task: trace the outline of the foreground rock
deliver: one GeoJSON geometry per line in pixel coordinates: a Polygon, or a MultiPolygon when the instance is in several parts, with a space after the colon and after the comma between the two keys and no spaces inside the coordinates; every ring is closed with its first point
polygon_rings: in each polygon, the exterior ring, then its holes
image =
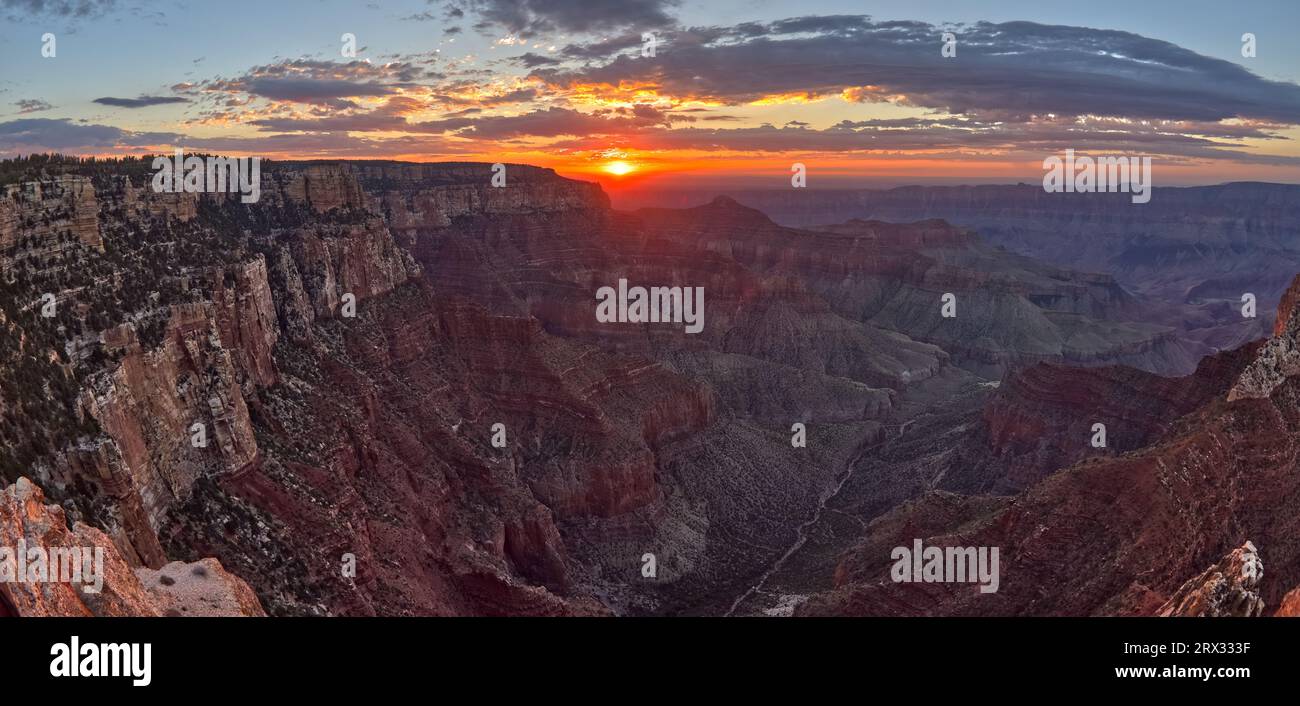
{"type": "Polygon", "coordinates": [[[1263,568],[1255,546],[1248,541],[1201,574],[1187,581],[1156,614],[1162,617],[1256,617],[1262,614],[1265,605],[1258,595],[1257,587],[1263,568]]]}
{"type": "Polygon", "coordinates": [[[21,546],[29,551],[38,547],[44,550],[89,548],[97,555],[102,552],[102,586],[97,593],[84,591],[81,583],[0,581],[0,610],[26,617],[42,616],[57,617],[144,617],[166,615],[257,616],[265,615],[253,591],[240,579],[226,572],[218,561],[210,558],[190,565],[175,561],[157,572],[146,569],[132,570],[106,534],[79,521],[69,530],[62,507],[45,504],[44,493],[27,479],[23,477],[0,493],[0,548],[7,549],[5,560],[21,546]],[[161,576],[184,576],[165,585],[161,576]]]}

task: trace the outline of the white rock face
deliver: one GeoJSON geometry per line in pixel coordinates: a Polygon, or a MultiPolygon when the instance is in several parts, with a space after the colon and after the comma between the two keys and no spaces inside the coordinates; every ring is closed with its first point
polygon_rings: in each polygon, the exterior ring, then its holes
{"type": "Polygon", "coordinates": [[[1280,306],[1274,334],[1259,352],[1256,358],[1241,374],[1236,384],[1229,393],[1228,400],[1267,397],[1287,378],[1300,373],[1300,310],[1293,305],[1300,294],[1300,275],[1284,295],[1280,306]]]}

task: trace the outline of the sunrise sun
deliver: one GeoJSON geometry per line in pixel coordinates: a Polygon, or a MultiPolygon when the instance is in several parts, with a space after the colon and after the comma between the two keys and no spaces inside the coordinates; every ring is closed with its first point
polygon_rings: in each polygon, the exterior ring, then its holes
{"type": "Polygon", "coordinates": [[[629,163],[621,160],[610,162],[604,166],[603,170],[611,174],[618,176],[622,176],[635,171],[636,167],[629,163]]]}

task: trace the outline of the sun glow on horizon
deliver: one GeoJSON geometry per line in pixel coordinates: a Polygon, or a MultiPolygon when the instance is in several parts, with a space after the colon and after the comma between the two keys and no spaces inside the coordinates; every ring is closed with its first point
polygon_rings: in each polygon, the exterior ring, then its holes
{"type": "Polygon", "coordinates": [[[634,165],[622,160],[616,160],[605,165],[601,168],[608,173],[617,176],[622,176],[631,173],[637,169],[634,165]]]}

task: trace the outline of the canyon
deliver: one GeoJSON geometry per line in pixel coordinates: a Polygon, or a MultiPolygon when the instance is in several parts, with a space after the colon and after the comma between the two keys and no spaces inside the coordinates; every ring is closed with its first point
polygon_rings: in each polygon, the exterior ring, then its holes
{"type": "MultiPolygon", "coordinates": [[[[905,186],[889,189],[729,189],[725,194],[761,211],[782,225],[801,227],[860,219],[909,222],[934,217],[978,232],[985,243],[1056,265],[1106,274],[1161,312],[1155,319],[1212,348],[1224,350],[1267,336],[1272,312],[1295,273],[1300,270],[1300,248],[1293,237],[1300,224],[1300,185],[1236,182],[1210,186],[1186,187],[1155,186],[1148,203],[1136,204],[1123,193],[1046,193],[1041,184],[933,186],[905,186]],[[1240,315],[1243,294],[1255,294],[1259,317],[1250,320],[1240,315]]],[[[700,193],[659,191],[623,197],[621,206],[680,205],[700,198],[700,193]]]]}
{"type": "Polygon", "coordinates": [[[891,222],[835,216],[791,227],[726,196],[687,208],[616,210],[598,185],[511,163],[505,188],[494,187],[488,163],[262,162],[260,201],[242,204],[237,194],[154,193],[147,160],[46,159],[6,163],[0,206],[0,481],[28,509],[1,523],[0,545],[20,536],[113,547],[109,582],[122,604],[43,603],[0,584],[0,606],[19,614],[463,615],[976,614],[1155,614],[1164,605],[1253,606],[1240,600],[1188,598],[1225,591],[1206,570],[1249,539],[1271,567],[1261,584],[1242,588],[1271,610],[1300,578],[1282,506],[1295,498],[1280,469],[1285,447],[1244,434],[1254,426],[1289,434],[1294,305],[1284,303],[1272,342],[1254,341],[1247,324],[1186,325],[1169,301],[1102,272],[1088,272],[995,246],[983,228],[918,214],[891,222]],[[879,586],[877,572],[891,547],[918,539],[939,547],[960,534],[963,545],[1002,546],[1002,588],[981,601],[941,585],[879,586]],[[705,292],[701,331],[663,322],[601,321],[597,293],[622,281],[705,292]],[[1104,453],[1088,446],[1086,429],[1100,419],[1113,431],[1104,453]],[[1232,442],[1235,458],[1259,464],[1258,479],[1216,445],[1232,442]],[[1084,516],[1060,517],[1059,507],[1087,502],[1084,516]],[[1166,545],[1191,533],[1201,540],[1176,552],[1166,545]],[[793,424],[806,425],[806,446],[790,443],[793,424]],[[946,294],[955,296],[957,316],[941,315],[946,294]],[[42,316],[43,294],[57,302],[55,316],[42,316]],[[655,555],[655,574],[643,575],[644,555],[655,555]],[[505,447],[491,443],[496,424],[505,430],[505,447]]]}
{"type": "MultiPolygon", "coordinates": [[[[1288,349],[1300,331],[1294,312],[1283,306],[1273,338],[1205,359],[1195,374],[1182,378],[1128,379],[1124,394],[1107,394],[1071,407],[1042,406],[1047,390],[1018,383],[986,408],[969,441],[981,454],[1003,455],[1009,447],[1005,429],[1023,428],[1027,422],[1006,411],[1024,408],[1036,422],[1032,444],[1019,447],[1020,467],[1035,470],[1028,482],[1002,482],[997,494],[969,493],[970,488],[989,487],[988,479],[935,478],[923,495],[875,517],[835,564],[833,585],[810,596],[797,610],[802,615],[1291,615],[1300,569],[1294,549],[1295,458],[1296,378],[1276,371],[1277,350],[1288,349]],[[927,543],[1001,546],[1005,558],[1002,590],[984,601],[954,586],[920,587],[885,580],[888,546],[916,533],[929,537],[927,543]],[[1078,425],[1079,416],[1113,419],[1134,434],[1113,449],[1091,449],[1078,425]],[[1246,554],[1264,558],[1257,576],[1241,569],[1246,554]],[[1266,391],[1258,382],[1268,375],[1266,391]]],[[[1093,369],[1058,369],[1051,375],[1058,389],[1087,388],[1093,369]]],[[[1293,301],[1300,288],[1300,278],[1288,289],[1283,301],[1293,301]]],[[[1042,375],[1032,368],[1021,373],[1027,378],[1042,375]]],[[[1134,375],[1119,368],[1109,375],[1134,375]]]]}

